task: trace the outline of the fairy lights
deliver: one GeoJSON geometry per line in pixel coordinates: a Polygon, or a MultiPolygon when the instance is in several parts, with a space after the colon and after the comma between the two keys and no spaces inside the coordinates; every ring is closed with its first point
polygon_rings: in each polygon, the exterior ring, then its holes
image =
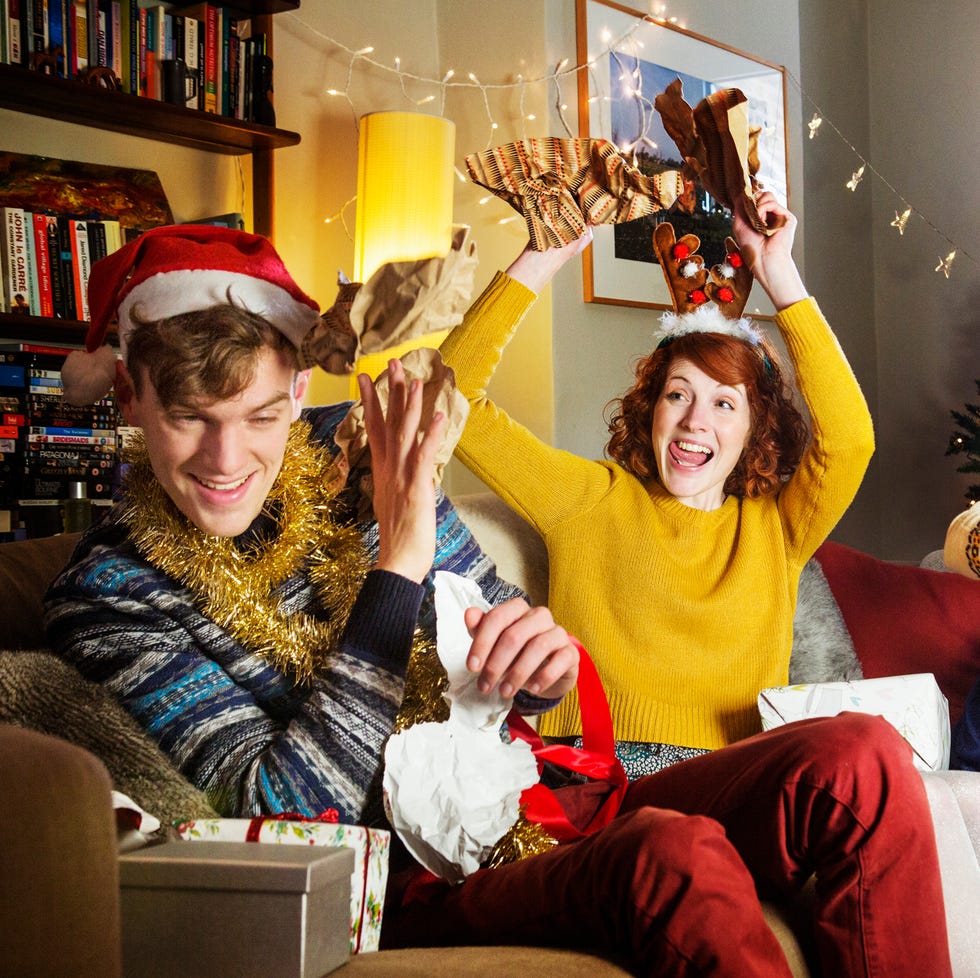
{"type": "MultiPolygon", "coordinates": [[[[620,80],[625,95],[636,104],[636,136],[619,149],[636,159],[637,152],[646,149],[657,151],[657,145],[649,136],[649,123],[655,110],[651,97],[644,93],[639,69],[627,67],[622,58],[638,63],[637,51],[643,46],[634,35],[646,21],[685,27],[677,18],[668,15],[666,3],[651,2],[651,12],[646,18],[637,16],[635,23],[617,39],[607,28],[599,32],[603,52],[585,64],[573,64],[567,57],[558,62],[553,70],[529,77],[519,74],[513,82],[488,83],[481,81],[474,72],[466,72],[463,79],[457,79],[455,69],[451,68],[438,79],[403,70],[401,57],[396,57],[392,66],[373,58],[374,46],[352,48],[306,23],[296,11],[283,14],[296,20],[302,28],[348,56],[347,79],[344,89],[326,88],[325,95],[344,98],[350,106],[356,131],[359,117],[351,95],[355,69],[362,66],[393,75],[406,102],[416,108],[440,100],[439,113],[445,115],[446,100],[449,89],[469,90],[480,97],[487,120],[487,148],[502,141],[490,100],[490,93],[517,89],[521,132],[508,138],[528,140],[527,124],[537,122],[537,113],[528,111],[525,103],[529,90],[541,85],[554,88],[553,108],[567,136],[573,139],[576,134],[566,118],[568,106],[562,95],[562,81],[583,71],[592,74],[600,58],[609,55],[621,70],[620,80]],[[409,83],[424,92],[414,96],[409,89],[409,83]]],[[[830,128],[861,163],[844,185],[851,193],[857,192],[866,174],[870,174],[896,196],[903,208],[889,224],[903,237],[913,216],[944,240],[951,248],[934,269],[949,279],[954,261],[963,256],[974,264],[980,264],[977,258],[954,243],[933,223],[909,204],[902,194],[867,160],[813,101],[789,69],[785,69],[787,78],[814,112],[807,126],[809,141],[830,128]]],[[[326,224],[339,220],[347,227],[345,212],[352,202],[353,197],[332,217],[324,219],[326,224]]],[[[593,105],[602,98],[589,94],[586,101],[593,105]]],[[[509,223],[514,217],[500,219],[499,224],[509,223]]],[[[487,203],[493,196],[482,198],[479,203],[487,203]]],[[[457,170],[460,180],[467,179],[457,170]]]]}

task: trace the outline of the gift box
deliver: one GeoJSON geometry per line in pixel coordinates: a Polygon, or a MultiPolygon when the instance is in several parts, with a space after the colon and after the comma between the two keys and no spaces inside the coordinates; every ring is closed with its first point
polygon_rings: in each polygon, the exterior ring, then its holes
{"type": "Polygon", "coordinates": [[[352,953],[379,950],[384,896],[387,882],[391,832],[322,820],[307,820],[293,817],[274,816],[248,819],[200,819],[176,824],[177,832],[181,840],[225,842],[253,842],[308,846],[343,846],[354,852],[354,864],[351,876],[349,945],[352,953]]]}
{"type": "Polygon", "coordinates": [[[172,978],[177,975],[234,975],[238,978],[319,978],[349,960],[348,919],[353,851],[341,847],[305,849],[210,842],[194,846],[175,840],[122,854],[119,859],[120,893],[124,974],[150,978],[172,978]]]}
{"type": "Polygon", "coordinates": [[[950,753],[950,728],[948,703],[932,673],[919,674],[841,682],[814,683],[765,689],[759,694],[758,703],[764,731],[786,723],[811,717],[834,716],[846,710],[882,716],[895,726],[912,748],[915,766],[924,771],[948,769],[950,753]]]}

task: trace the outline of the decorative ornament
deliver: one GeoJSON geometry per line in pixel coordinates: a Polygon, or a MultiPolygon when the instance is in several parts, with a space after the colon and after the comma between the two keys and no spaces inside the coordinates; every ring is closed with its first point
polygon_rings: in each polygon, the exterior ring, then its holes
{"type": "Polygon", "coordinates": [[[851,179],[847,182],[846,186],[850,191],[854,192],[861,181],[865,170],[865,164],[862,164],[857,171],[853,172],[851,179]]]}
{"type": "Polygon", "coordinates": [[[742,312],[752,287],[753,276],[741,256],[733,239],[726,238],[726,259],[708,270],[703,265],[703,257],[697,253],[700,246],[699,237],[688,233],[675,241],[675,229],[666,221],[654,229],[653,246],[671,294],[673,310],[661,316],[661,329],[656,339],[660,344],[690,332],[714,332],[731,335],[755,344],[761,339],[761,333],[742,312]],[[673,256],[685,252],[689,257],[677,262],[673,256]]]}
{"type": "Polygon", "coordinates": [[[934,270],[937,272],[942,271],[946,278],[949,279],[952,265],[957,253],[955,249],[947,254],[945,258],[940,257],[939,263],[934,270]]]}
{"type": "Polygon", "coordinates": [[[296,421],[291,428],[281,470],[269,494],[264,512],[276,522],[277,535],[240,543],[241,538],[224,538],[203,533],[176,508],[152,472],[143,438],[138,434],[126,454],[131,464],[126,476],[128,502],[122,517],[139,552],[152,564],[189,589],[199,610],[251,651],[267,659],[279,670],[293,673],[298,683],[308,683],[335,647],[367,570],[367,557],[358,530],[336,525],[329,515],[335,493],[330,487],[335,465],[326,451],[311,440],[309,424],[296,421]],[[281,584],[306,566],[329,621],[322,621],[308,614],[287,612],[276,592],[281,584]]]}
{"type": "Polygon", "coordinates": [[[823,120],[816,112],[808,124],[809,134],[809,139],[814,139],[817,134],[817,132],[822,124],[823,120]]]}
{"type": "Polygon", "coordinates": [[[891,226],[897,228],[900,235],[904,235],[904,234],[908,220],[911,214],[911,208],[907,208],[900,216],[896,211],[895,218],[891,223],[891,226]]]}

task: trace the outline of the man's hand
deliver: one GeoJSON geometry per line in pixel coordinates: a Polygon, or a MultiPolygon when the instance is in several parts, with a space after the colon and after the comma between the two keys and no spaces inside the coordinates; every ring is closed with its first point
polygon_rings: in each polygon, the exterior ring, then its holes
{"type": "Polygon", "coordinates": [[[564,629],[557,625],[546,607],[531,607],[522,598],[515,598],[486,612],[476,608],[466,609],[464,619],[473,641],[466,665],[471,672],[479,673],[478,688],[487,694],[497,687],[504,697],[512,697],[520,688],[541,698],[561,698],[577,683],[579,654],[564,629]]]}
{"type": "Polygon", "coordinates": [[[387,570],[421,583],[431,568],[435,546],[435,456],[447,420],[441,412],[436,413],[420,441],[419,436],[422,405],[422,383],[415,379],[408,385],[401,361],[389,361],[389,378],[387,417],[382,409],[373,382],[364,374],[358,380],[364,411],[365,427],[371,451],[375,516],[378,523],[380,543],[377,568],[387,570]]]}

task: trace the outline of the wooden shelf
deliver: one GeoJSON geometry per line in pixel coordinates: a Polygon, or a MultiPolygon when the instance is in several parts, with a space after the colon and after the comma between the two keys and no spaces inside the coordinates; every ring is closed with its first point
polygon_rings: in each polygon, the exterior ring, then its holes
{"type": "Polygon", "coordinates": [[[66,344],[83,345],[88,328],[88,323],[70,320],[5,313],[0,313],[0,336],[5,341],[9,340],[52,345],[66,344]]]}
{"type": "Polygon", "coordinates": [[[59,120],[227,155],[239,155],[295,145],[300,142],[300,134],[203,112],[78,82],[50,76],[9,65],[0,65],[0,107],[59,120]]]}

